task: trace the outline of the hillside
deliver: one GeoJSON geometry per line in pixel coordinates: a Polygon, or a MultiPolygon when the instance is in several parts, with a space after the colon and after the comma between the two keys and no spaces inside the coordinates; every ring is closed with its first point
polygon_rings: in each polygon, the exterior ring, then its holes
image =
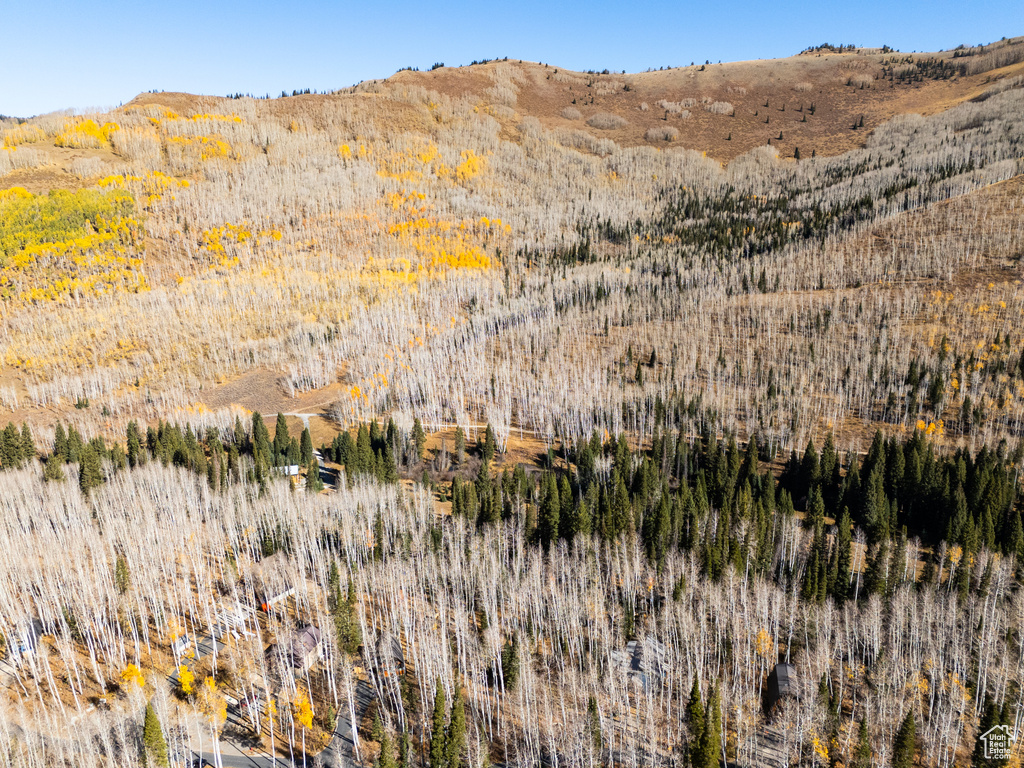
{"type": "MultiPolygon", "coordinates": [[[[353,414],[365,415],[392,401],[415,413],[423,383],[412,384],[394,345],[424,344],[436,333],[440,345],[474,314],[458,296],[470,286],[532,284],[537,264],[574,266],[569,296],[600,279],[610,289],[607,264],[638,256],[631,237],[694,248],[690,233],[671,222],[687,184],[716,200],[728,185],[771,196],[787,178],[837,198],[832,216],[850,220],[838,225],[806,219],[811,209],[793,199],[789,215],[767,210],[712,214],[697,230],[716,236],[722,252],[753,251],[747,274],[731,273],[741,295],[760,278],[795,289],[817,256],[794,246],[780,229],[767,238],[737,234],[735,226],[826,227],[828,245],[860,220],[883,220],[1013,174],[1014,136],[999,144],[980,126],[1019,90],[1024,41],[1014,39],[983,48],[933,54],[811,51],[785,60],[712,65],[627,75],[569,73],[550,66],[503,61],[422,72],[407,71],[331,95],[310,94],[269,100],[226,99],[177,93],[145,93],[112,114],[72,118],[53,116],[4,128],[8,246],[0,276],[7,350],[0,385],[12,417],[51,429],[55,416],[89,416],[71,405],[89,398],[118,422],[159,393],[178,413],[233,405],[216,388],[237,380],[235,406],[313,413],[330,437],[326,408],[345,391],[353,414]],[[337,346],[333,336],[348,322],[381,323],[377,301],[419,304],[413,288],[438,284],[456,303],[379,337],[376,353],[337,346]],[[77,229],[32,233],[29,218],[51,188],[75,192],[47,206],[68,206],[86,218],[77,229]],[[85,213],[122,195],[135,202],[113,226],[110,213],[85,213]],[[905,156],[914,142],[929,153],[924,168],[905,156]],[[309,354],[286,342],[298,333],[314,339],[309,354]],[[678,138],[650,140],[649,130],[678,129],[678,138]],[[850,195],[883,196],[867,210],[850,195]],[[788,142],[801,146],[802,162],[786,158],[788,142]],[[351,316],[353,302],[366,305],[364,318],[351,316]],[[268,316],[256,308],[270,300],[277,310],[268,316]],[[201,326],[213,339],[192,335],[201,326]]],[[[430,405],[430,422],[445,423],[494,410],[493,396],[467,381],[458,404],[441,399],[430,405]]],[[[625,349],[662,344],[615,309],[626,334],[614,344],[598,344],[611,371],[625,349]]],[[[907,279],[854,261],[838,284],[822,272],[821,286],[907,279]]],[[[831,415],[819,404],[796,430],[797,443],[829,422],[849,419],[848,406],[831,415]]],[[[852,409],[864,426],[843,431],[844,440],[870,434],[878,420],[866,401],[852,409]]],[[[764,419],[731,407],[717,409],[742,435],[764,419]]],[[[720,280],[692,261],[681,281],[703,291],[720,280]]],[[[712,329],[695,340],[694,362],[707,359],[697,350],[719,335],[712,329]]],[[[508,390],[521,420],[531,395],[515,394],[508,390]]],[[[696,372],[686,388],[706,382],[712,372],[696,372]]],[[[638,278],[616,272],[624,290],[638,278]]],[[[530,418],[522,427],[550,429],[530,418]]],[[[799,294],[782,291],[783,306],[799,294]]]]}
{"type": "MultiPolygon", "coordinates": [[[[905,54],[873,50],[839,53],[814,51],[784,59],[697,65],[643,73],[581,73],[528,62],[505,61],[422,72],[402,71],[385,81],[387,85],[419,87],[457,98],[466,97],[487,105],[511,139],[521,119],[535,116],[546,129],[582,130],[621,145],[681,146],[703,152],[723,163],[770,141],[783,157],[791,157],[798,147],[805,158],[815,152],[832,156],[863,145],[871,131],[897,114],[933,114],[980,95],[992,81],[1024,73],[1023,38],[1013,38],[987,52],[964,57],[955,52],[905,54]],[[601,120],[601,115],[613,115],[620,120],[601,120]]],[[[366,83],[356,90],[371,89],[366,83]]]]}
{"type": "Polygon", "coordinates": [[[706,65],[634,74],[589,74],[511,60],[399,74],[336,92],[266,99],[149,92],[106,114],[60,114],[0,123],[0,445],[0,766],[97,768],[210,764],[408,768],[418,752],[434,768],[641,766],[969,765],[981,733],[1002,723],[1017,730],[1024,701],[1024,264],[1024,38],[942,53],[815,49],[784,60],[706,65]]]}

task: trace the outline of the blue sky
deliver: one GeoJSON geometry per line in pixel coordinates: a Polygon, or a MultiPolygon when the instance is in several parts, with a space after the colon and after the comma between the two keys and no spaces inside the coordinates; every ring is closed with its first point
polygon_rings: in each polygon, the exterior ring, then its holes
{"type": "Polygon", "coordinates": [[[483,58],[522,58],[577,69],[641,70],[669,65],[785,56],[822,42],[893,46],[903,51],[948,49],[961,43],[974,44],[1024,33],[1024,11],[1019,0],[912,0],[905,2],[870,0],[844,4],[760,0],[721,2],[576,3],[525,2],[511,3],[311,2],[285,3],[187,0],[161,4],[125,0],[8,2],[0,29],[0,114],[27,116],[60,109],[115,106],[151,88],[223,95],[236,92],[277,95],[295,89],[329,90],[372,78],[385,77],[408,65],[425,69],[438,60],[452,66],[483,58]]]}

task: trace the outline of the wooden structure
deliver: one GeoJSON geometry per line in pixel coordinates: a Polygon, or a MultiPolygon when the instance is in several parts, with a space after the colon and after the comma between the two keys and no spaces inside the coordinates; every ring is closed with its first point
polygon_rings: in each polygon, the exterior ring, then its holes
{"type": "Polygon", "coordinates": [[[795,667],[791,664],[784,662],[776,665],[769,674],[767,686],[765,706],[767,711],[772,712],[784,699],[796,697],[797,680],[795,667]]]}

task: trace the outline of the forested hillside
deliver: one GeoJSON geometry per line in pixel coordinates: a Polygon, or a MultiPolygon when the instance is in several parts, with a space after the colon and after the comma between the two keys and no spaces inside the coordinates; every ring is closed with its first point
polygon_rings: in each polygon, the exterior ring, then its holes
{"type": "Polygon", "coordinates": [[[333,93],[256,98],[149,92],[108,113],[0,120],[0,425],[0,542],[0,761],[15,766],[186,765],[195,756],[226,765],[486,766],[1017,765],[987,758],[977,737],[994,726],[1024,729],[1024,539],[1020,481],[1024,403],[1024,41],[929,54],[823,46],[779,62],[699,65],[620,76],[504,60],[400,74],[333,93]],[[776,665],[788,664],[792,682],[780,695],[776,665]]]}

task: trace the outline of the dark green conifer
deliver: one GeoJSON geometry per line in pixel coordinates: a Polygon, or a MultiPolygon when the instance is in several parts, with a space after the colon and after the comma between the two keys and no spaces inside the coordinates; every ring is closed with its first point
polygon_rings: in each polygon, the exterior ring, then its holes
{"type": "Polygon", "coordinates": [[[446,768],[460,768],[463,763],[462,758],[466,744],[466,720],[463,701],[460,690],[456,687],[451,707],[450,720],[446,735],[445,756],[446,768]]]}
{"type": "Polygon", "coordinates": [[[168,751],[164,733],[151,703],[148,703],[145,709],[143,731],[143,764],[149,768],[165,768],[169,767],[168,751]]]}
{"type": "Polygon", "coordinates": [[[93,446],[90,444],[83,447],[80,452],[79,483],[80,488],[83,493],[87,494],[94,488],[103,483],[103,475],[99,458],[93,446]]]}
{"type": "Polygon", "coordinates": [[[893,746],[892,768],[912,768],[916,745],[916,731],[915,720],[911,709],[902,722],[897,732],[893,746]]]}
{"type": "Polygon", "coordinates": [[[431,768],[447,768],[446,759],[446,733],[445,698],[440,678],[437,678],[432,720],[432,729],[430,739],[429,764],[431,768]]]}

